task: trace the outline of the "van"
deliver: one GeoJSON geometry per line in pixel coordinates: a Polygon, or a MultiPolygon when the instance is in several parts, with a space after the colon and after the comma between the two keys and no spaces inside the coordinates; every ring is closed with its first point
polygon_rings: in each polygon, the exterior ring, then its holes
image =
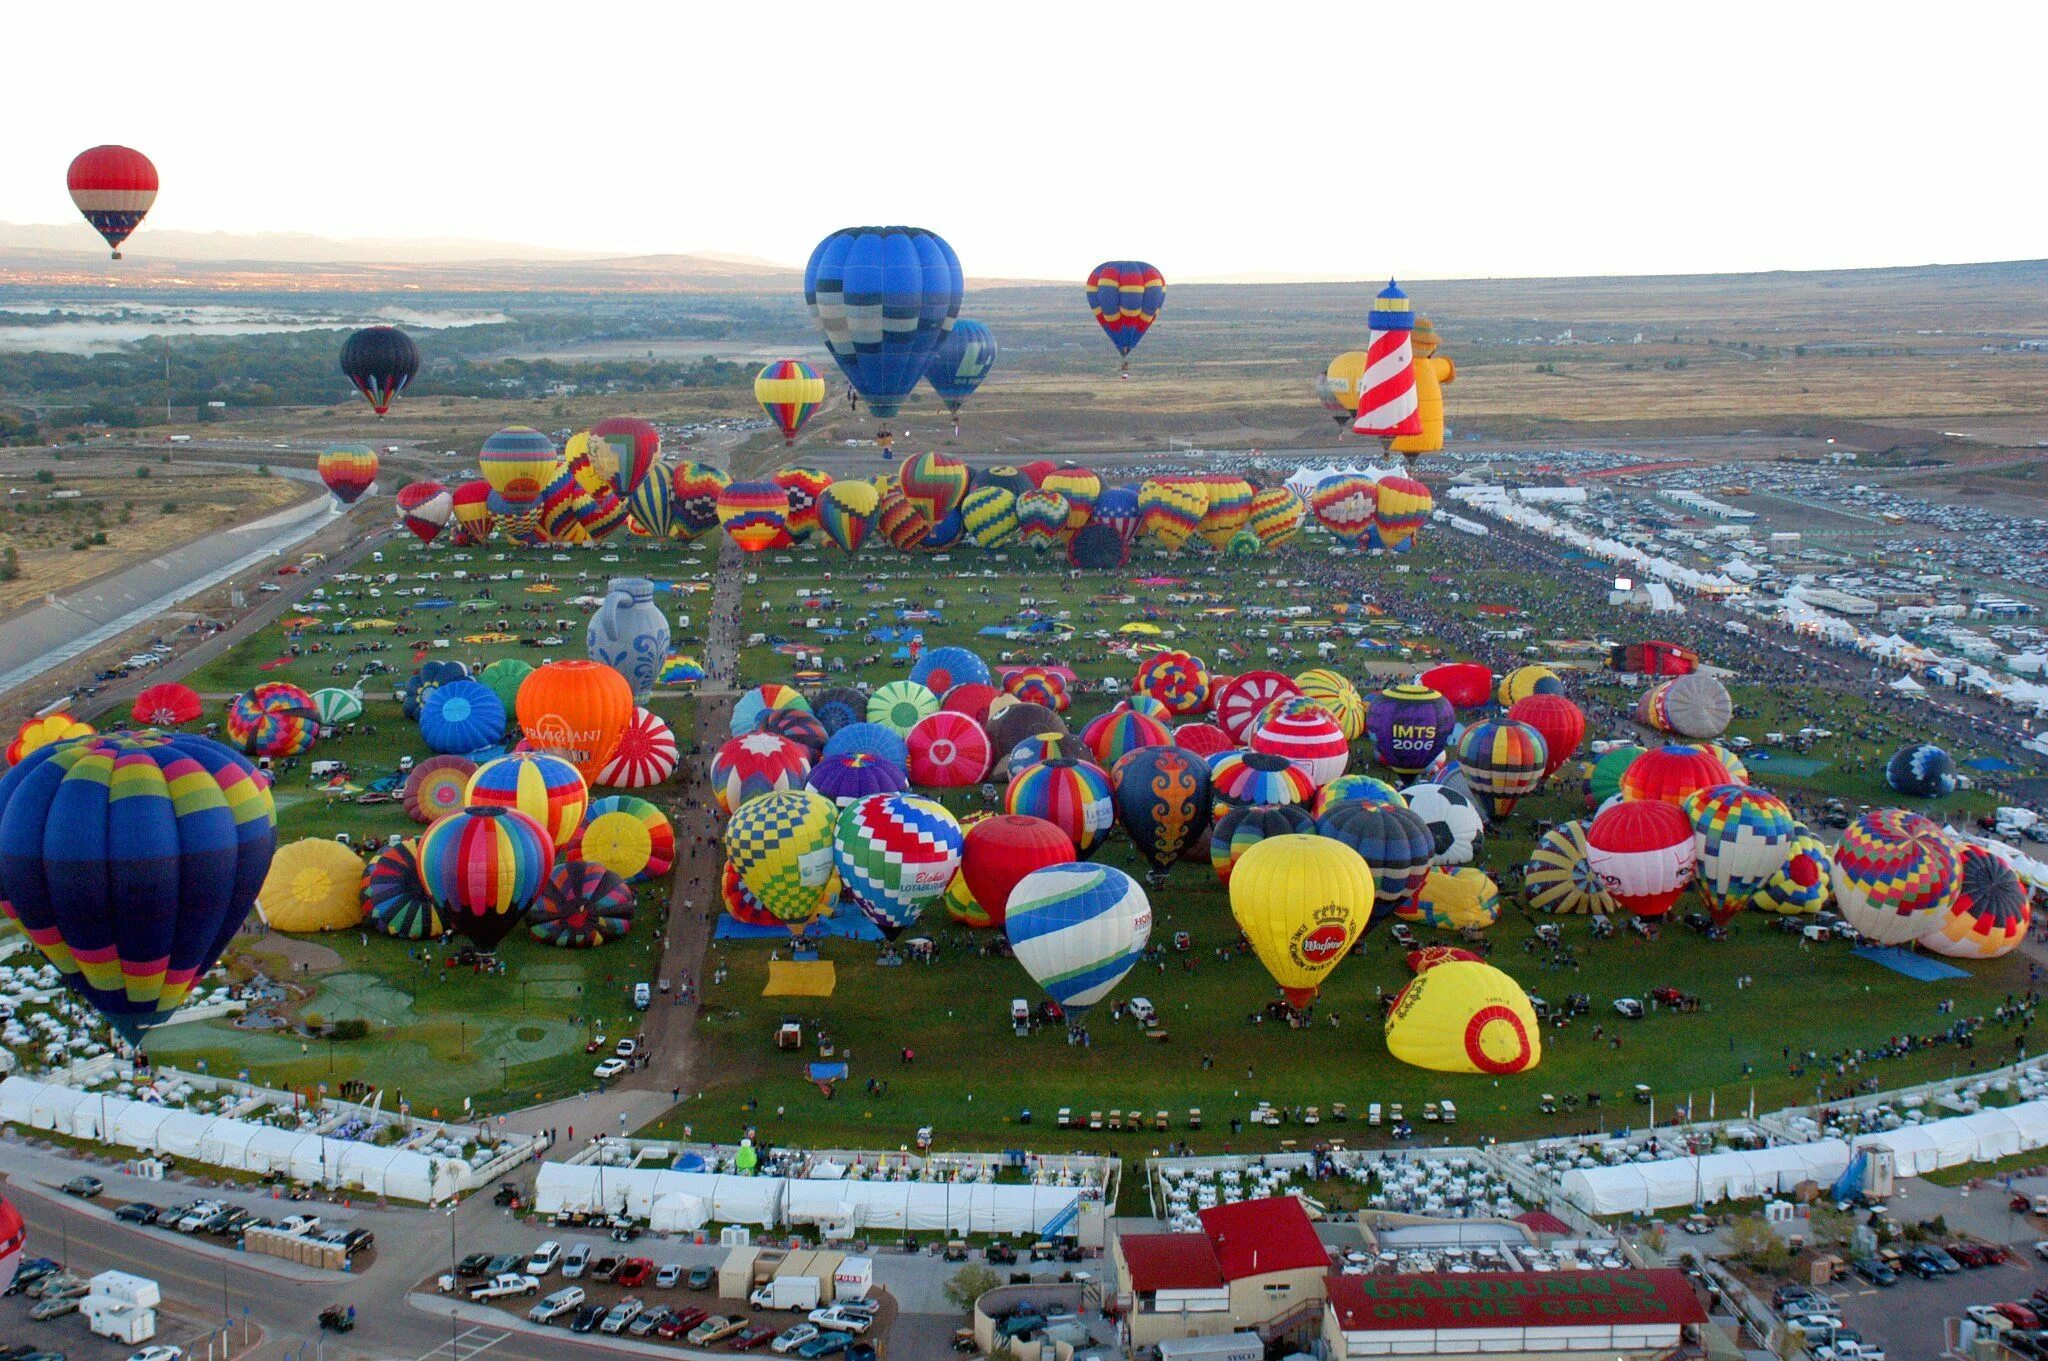
{"type": "Polygon", "coordinates": [[[538,1246],[528,1259],[525,1269],[526,1273],[537,1277],[546,1275],[556,1267],[560,1260],[562,1251],[558,1242],[549,1239],[538,1246]]]}
{"type": "Polygon", "coordinates": [[[651,1004],[651,986],[645,982],[639,982],[634,985],[632,995],[633,1004],[637,1009],[646,1010],[651,1004]]]}
{"type": "Polygon", "coordinates": [[[1456,1124],[1458,1116],[1456,1105],[1453,1101],[1446,1100],[1440,1103],[1441,1121],[1445,1124],[1456,1124]]]}

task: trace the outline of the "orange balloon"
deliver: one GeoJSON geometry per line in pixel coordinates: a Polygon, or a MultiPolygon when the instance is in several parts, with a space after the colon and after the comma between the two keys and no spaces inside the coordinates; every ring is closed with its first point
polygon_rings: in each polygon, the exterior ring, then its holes
{"type": "Polygon", "coordinates": [[[573,659],[544,663],[524,678],[517,690],[515,708],[521,729],[532,748],[559,754],[593,783],[612,754],[634,711],[634,699],[630,683],[613,667],[594,661],[573,659]]]}

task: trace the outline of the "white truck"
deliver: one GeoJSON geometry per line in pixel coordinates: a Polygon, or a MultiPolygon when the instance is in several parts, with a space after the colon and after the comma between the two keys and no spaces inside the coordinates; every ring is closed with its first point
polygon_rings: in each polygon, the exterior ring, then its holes
{"type": "Polygon", "coordinates": [[[818,1308],[820,1300],[819,1282],[815,1276],[788,1276],[773,1278],[753,1291],[748,1297],[749,1304],[756,1309],[807,1311],[818,1308]]]}
{"type": "Polygon", "coordinates": [[[518,1295],[531,1296],[539,1294],[540,1282],[536,1277],[522,1273],[504,1273],[471,1288],[468,1293],[469,1300],[480,1302],[518,1295]]]}

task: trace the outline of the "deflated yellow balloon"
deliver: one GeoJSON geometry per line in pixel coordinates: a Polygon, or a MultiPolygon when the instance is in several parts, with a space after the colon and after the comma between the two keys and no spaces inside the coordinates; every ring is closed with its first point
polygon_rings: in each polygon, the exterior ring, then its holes
{"type": "Polygon", "coordinates": [[[1502,910],[1497,884],[1477,867],[1466,866],[1455,871],[1435,868],[1429,872],[1417,898],[1413,915],[1401,914],[1404,918],[1444,930],[1486,929],[1495,924],[1502,910]]]}
{"type": "Polygon", "coordinates": [[[307,838],[282,846],[275,854],[258,895],[257,906],[265,922],[273,929],[293,933],[344,930],[358,925],[366,912],[360,895],[365,862],[346,846],[326,838],[307,838]]]}
{"type": "Polygon", "coordinates": [[[1416,1067],[1439,1072],[1509,1075],[1533,1069],[1541,1060],[1540,1027],[1526,993],[1514,979],[1490,965],[1474,961],[1451,961],[1434,966],[1416,977],[1397,998],[1384,1026],[1388,1048],[1393,1057],[1416,1067]]]}
{"type": "Polygon", "coordinates": [[[1322,982],[1350,950],[1368,923],[1374,901],[1372,869],[1356,850],[1332,838],[1308,834],[1282,834],[1257,841],[1240,855],[1231,873],[1229,889],[1233,916],[1255,952],[1297,1011],[1312,1003],[1322,982]]]}

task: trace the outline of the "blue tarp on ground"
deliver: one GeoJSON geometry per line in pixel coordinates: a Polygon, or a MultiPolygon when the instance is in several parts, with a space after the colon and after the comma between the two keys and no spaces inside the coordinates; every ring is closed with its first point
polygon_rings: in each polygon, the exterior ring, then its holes
{"type": "Polygon", "coordinates": [[[1855,949],[1853,953],[1862,958],[1880,964],[1914,981],[1931,982],[1970,978],[1969,973],[1938,958],[1899,947],[1883,947],[1865,946],[1855,949]]]}
{"type": "Polygon", "coordinates": [[[844,1062],[813,1062],[808,1065],[807,1073],[808,1079],[814,1083],[834,1082],[846,1079],[849,1073],[849,1065],[844,1062]]]}
{"type": "MultiPolygon", "coordinates": [[[[855,908],[845,905],[834,916],[820,919],[810,927],[810,934],[877,942],[883,940],[880,931],[855,908]]],[[[766,940],[787,941],[791,939],[787,928],[780,926],[756,926],[745,924],[727,914],[721,914],[714,933],[716,940],[766,940]]]]}
{"type": "Polygon", "coordinates": [[[1991,757],[1979,757],[1961,763],[1970,769],[1986,772],[2002,773],[2016,771],[2019,767],[2001,758],[1991,757]]]}

